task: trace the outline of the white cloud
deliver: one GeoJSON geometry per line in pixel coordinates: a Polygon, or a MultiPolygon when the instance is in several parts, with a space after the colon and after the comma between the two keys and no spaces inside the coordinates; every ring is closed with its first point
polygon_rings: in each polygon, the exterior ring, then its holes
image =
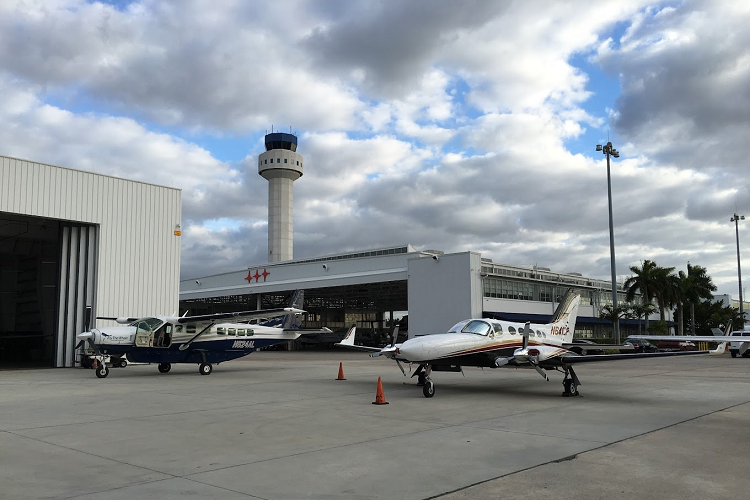
{"type": "Polygon", "coordinates": [[[305,257],[344,250],[406,243],[449,251],[475,249],[502,263],[541,266],[606,278],[610,275],[605,163],[603,157],[576,150],[574,144],[612,126],[624,157],[612,163],[612,184],[619,275],[646,258],[683,269],[686,261],[706,266],[731,290],[734,241],[727,219],[735,210],[749,214],[743,145],[750,128],[750,58],[747,54],[749,8],[742,2],[687,1],[665,4],[654,2],[467,2],[423,0],[376,3],[365,0],[343,2],[283,1],[268,3],[142,0],[120,8],[77,0],[2,3],[0,7],[0,115],[2,154],[183,188],[183,273],[186,277],[237,269],[266,260],[266,181],[258,176],[256,162],[264,129],[292,127],[300,132],[299,151],[305,158],[305,175],[295,183],[295,256],[305,257]],[[622,84],[621,95],[602,95],[596,76],[575,65],[576,59],[599,65],[622,84]],[[228,162],[219,147],[234,137],[248,138],[247,150],[228,162]]]}

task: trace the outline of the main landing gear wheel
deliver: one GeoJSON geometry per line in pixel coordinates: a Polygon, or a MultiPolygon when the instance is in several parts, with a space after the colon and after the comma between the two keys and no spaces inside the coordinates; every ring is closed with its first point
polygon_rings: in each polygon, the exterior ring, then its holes
{"type": "Polygon", "coordinates": [[[573,380],[568,379],[563,381],[564,389],[563,396],[574,397],[579,395],[577,387],[573,380]]]}
{"type": "Polygon", "coordinates": [[[160,373],[168,373],[171,369],[171,364],[169,363],[161,363],[158,365],[158,369],[160,373]]]}
{"type": "Polygon", "coordinates": [[[109,369],[103,362],[95,371],[97,377],[100,378],[105,378],[109,375],[109,369]]]}
{"type": "Polygon", "coordinates": [[[123,359],[119,359],[113,363],[113,366],[120,368],[122,368],[126,367],[128,363],[127,360],[123,359]]]}
{"type": "Polygon", "coordinates": [[[431,380],[428,379],[424,381],[423,392],[424,397],[429,398],[433,397],[435,393],[435,389],[434,384],[431,380]]]}
{"type": "Polygon", "coordinates": [[[201,375],[208,375],[212,373],[212,365],[209,363],[201,363],[199,367],[199,371],[201,375]]]}

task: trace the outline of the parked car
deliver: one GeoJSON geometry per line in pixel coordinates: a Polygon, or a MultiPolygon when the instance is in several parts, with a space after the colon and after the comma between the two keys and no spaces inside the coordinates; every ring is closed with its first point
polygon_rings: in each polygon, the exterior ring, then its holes
{"type": "Polygon", "coordinates": [[[693,342],[689,341],[683,341],[670,340],[666,341],[659,341],[656,346],[659,351],[693,351],[698,350],[696,346],[693,342]]]}
{"type": "MultiPolygon", "coordinates": [[[[732,357],[738,357],[742,342],[730,342],[728,348],[732,357]]],[[[729,336],[750,336],[750,332],[740,331],[734,331],[729,334],[729,336]]],[[[742,354],[742,357],[750,357],[750,348],[742,354]]]]}
{"type": "Polygon", "coordinates": [[[628,346],[632,346],[635,353],[648,353],[657,351],[657,347],[647,340],[641,339],[633,339],[627,338],[623,344],[623,345],[628,346]]]}
{"type": "Polygon", "coordinates": [[[573,339],[571,344],[577,344],[569,348],[569,350],[581,355],[585,355],[589,354],[594,355],[599,354],[603,354],[603,349],[597,349],[598,344],[592,341],[584,339],[573,339]]]}

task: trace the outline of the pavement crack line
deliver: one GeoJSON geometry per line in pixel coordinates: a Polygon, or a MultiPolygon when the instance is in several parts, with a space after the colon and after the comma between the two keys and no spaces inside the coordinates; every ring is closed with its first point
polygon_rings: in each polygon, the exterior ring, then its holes
{"type": "Polygon", "coordinates": [[[468,489],[475,486],[506,477],[538,468],[549,464],[560,463],[577,459],[580,455],[605,448],[666,429],[709,416],[747,404],[750,404],[750,401],[744,401],[700,415],[692,417],[670,424],[630,437],[621,439],[572,455],[551,460],[494,477],[480,481],[458,488],[435,495],[423,498],[422,500],[435,500],[447,495],[468,489]]]}

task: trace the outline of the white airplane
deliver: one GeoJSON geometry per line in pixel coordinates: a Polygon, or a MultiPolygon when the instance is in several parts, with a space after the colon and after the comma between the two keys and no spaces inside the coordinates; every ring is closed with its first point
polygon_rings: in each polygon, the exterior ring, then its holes
{"type": "Polygon", "coordinates": [[[354,345],[356,327],[352,327],[342,342],[338,346],[370,352],[371,357],[384,356],[395,360],[404,375],[407,376],[401,362],[419,365],[411,377],[417,376],[425,397],[433,397],[436,390],[431,378],[432,371],[461,371],[463,366],[490,368],[506,367],[517,368],[532,368],[548,381],[547,369],[564,373],[563,384],[564,389],[563,396],[576,396],[581,383],[572,366],[577,363],[706,353],[703,351],[668,352],[600,355],[579,355],[569,349],[577,344],[572,343],[580,296],[570,290],[565,294],[549,324],[518,323],[484,318],[469,319],[457,323],[445,334],[426,335],[409,339],[402,343],[379,348],[354,345]]]}
{"type": "Polygon", "coordinates": [[[272,309],[177,317],[160,316],[140,318],[99,318],[116,320],[129,326],[95,328],[77,335],[80,341],[77,347],[87,344],[94,353],[93,357],[96,361],[96,377],[105,378],[110,373],[106,361],[108,357],[114,367],[125,367],[127,362],[158,363],[158,372],[165,373],[170,371],[172,363],[198,363],[201,376],[212,373],[212,362],[216,364],[245,356],[261,348],[294,340],[307,333],[330,333],[330,329],[303,330],[298,327],[297,319],[301,318],[302,310],[303,291],[299,290],[292,296],[292,307],[272,309]],[[284,317],[283,323],[273,326],[240,322],[228,323],[219,321],[230,318],[245,321],[284,317]]]}

